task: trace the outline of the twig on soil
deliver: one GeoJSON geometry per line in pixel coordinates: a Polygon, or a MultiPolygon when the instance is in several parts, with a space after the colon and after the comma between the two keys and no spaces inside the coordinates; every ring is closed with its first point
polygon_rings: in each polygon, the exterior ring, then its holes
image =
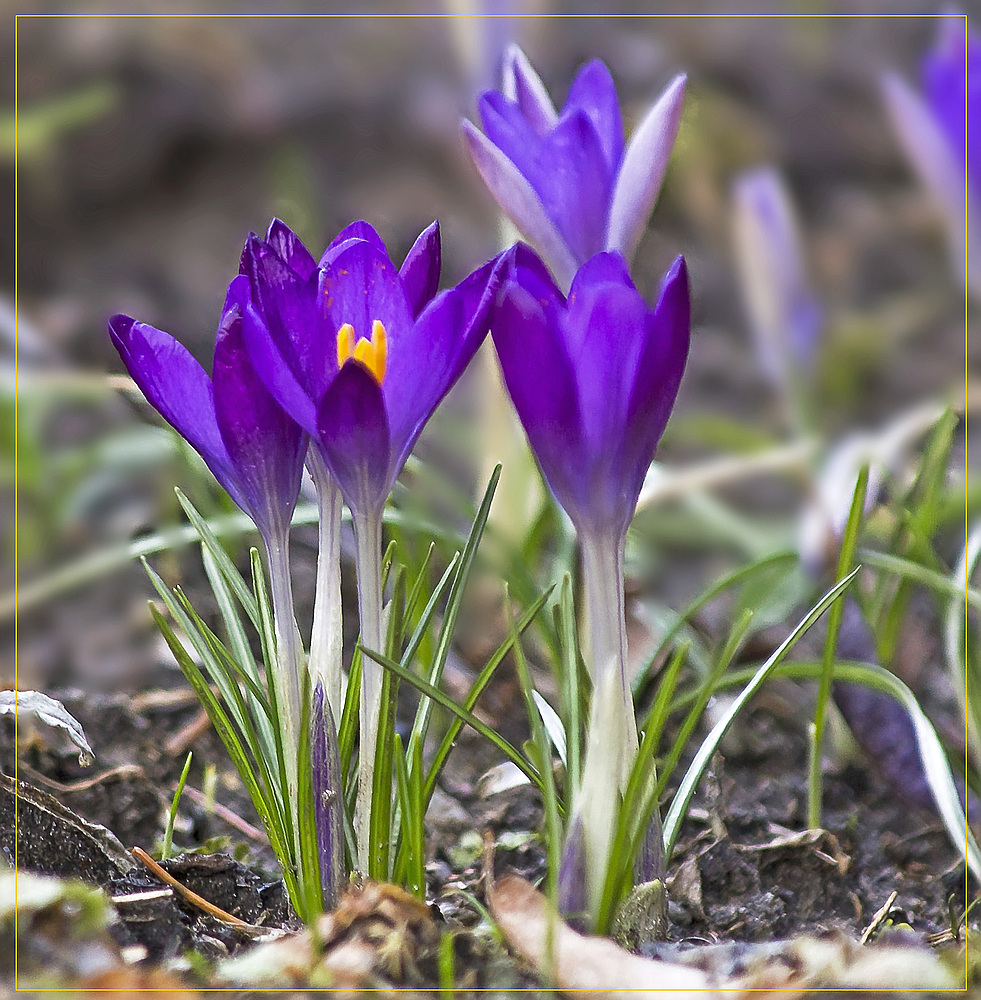
{"type": "Polygon", "coordinates": [[[164,748],[169,755],[178,757],[183,756],[198,737],[209,728],[211,724],[208,714],[204,709],[200,709],[191,721],[166,741],[164,748]]]}
{"type": "Polygon", "coordinates": [[[183,792],[191,801],[212,812],[219,818],[251,839],[263,843],[267,843],[268,839],[263,831],[240,817],[234,811],[220,803],[209,799],[203,792],[192,786],[186,785],[183,792]]]}
{"type": "Polygon", "coordinates": [[[37,771],[29,765],[21,761],[18,765],[20,773],[26,776],[35,782],[39,782],[64,795],[87,790],[113,778],[129,776],[145,776],[144,769],[138,765],[126,764],[115,767],[92,777],[66,784],[57,781],[37,771]]]}
{"type": "Polygon", "coordinates": [[[159,689],[141,693],[130,698],[130,709],[136,714],[140,714],[149,709],[160,709],[179,708],[197,702],[197,696],[192,689],[159,689]]]}
{"type": "Polygon", "coordinates": [[[874,915],[870,923],[863,932],[860,939],[860,944],[867,944],[875,932],[887,917],[890,912],[894,902],[898,895],[898,891],[893,890],[885,902],[874,915]]]}
{"type": "Polygon", "coordinates": [[[140,847],[133,847],[130,852],[155,875],[161,880],[183,896],[187,901],[215,918],[238,928],[249,931],[267,933],[268,928],[261,928],[246,922],[222,909],[186,887],[169,873],[140,847]]]}
{"type": "Polygon", "coordinates": [[[481,880],[486,897],[493,888],[495,879],[494,873],[495,839],[493,831],[489,828],[484,830],[483,839],[482,870],[481,880]]]}

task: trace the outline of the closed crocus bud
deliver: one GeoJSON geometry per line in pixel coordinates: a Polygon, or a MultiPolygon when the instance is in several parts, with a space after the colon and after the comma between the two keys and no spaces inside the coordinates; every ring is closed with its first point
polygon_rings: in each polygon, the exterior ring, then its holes
{"type": "Polygon", "coordinates": [[[733,184],[733,230],[736,262],[754,341],[762,367],[776,387],[791,397],[797,392],[811,365],[823,319],[820,306],[810,287],[797,220],[788,190],[779,172],[771,167],[763,167],[739,176],[733,184]]]}
{"type": "Polygon", "coordinates": [[[936,43],[922,60],[920,88],[915,88],[897,74],[888,74],[883,81],[883,90],[891,122],[908,161],[943,213],[955,269],[973,295],[981,296],[981,37],[968,30],[966,15],[942,14],[936,43]]]}
{"type": "Polygon", "coordinates": [[[501,209],[527,240],[535,246],[563,289],[568,289],[579,266],[601,251],[617,251],[629,262],[632,257],[657,198],[679,126],[685,82],[683,74],[674,78],[635,130],[626,145],[619,101],[609,69],[599,60],[590,61],[576,75],[561,113],[556,110],[543,84],[520,49],[513,45],[505,55],[502,91],[485,91],[478,100],[483,133],[467,120],[462,123],[464,138],[475,165],[501,209]]]}

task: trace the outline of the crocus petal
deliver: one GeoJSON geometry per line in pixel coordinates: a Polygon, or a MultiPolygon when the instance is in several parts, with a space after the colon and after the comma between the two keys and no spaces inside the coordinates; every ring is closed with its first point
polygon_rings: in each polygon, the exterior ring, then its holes
{"type": "Polygon", "coordinates": [[[305,433],[282,409],[266,389],[250,361],[242,330],[242,310],[237,300],[248,280],[240,276],[238,287],[230,288],[216,338],[213,377],[215,415],[222,438],[242,489],[249,501],[248,509],[261,531],[284,529],[289,522],[298,496],[307,441],[305,433]]]}
{"type": "Polygon", "coordinates": [[[336,371],[336,348],[332,338],[323,336],[324,321],[322,305],[318,297],[319,272],[315,271],[308,279],[304,279],[278,256],[271,246],[252,236],[247,245],[245,258],[248,262],[252,304],[294,377],[311,399],[318,400],[336,371]]]}
{"type": "Polygon", "coordinates": [[[601,139],[589,114],[580,108],[563,114],[558,124],[548,138],[546,157],[540,165],[541,180],[530,178],[548,212],[577,260],[582,263],[603,249],[613,181],[613,176],[606,161],[601,139]]]}
{"type": "Polygon", "coordinates": [[[669,85],[634,132],[623,156],[613,192],[604,248],[619,251],[630,262],[658,196],[680,123],[686,77],[679,74],[669,85]]]}
{"type": "Polygon", "coordinates": [[[408,252],[399,271],[399,275],[413,316],[418,316],[427,303],[432,300],[438,290],[441,268],[441,248],[440,233],[438,221],[434,221],[427,229],[422,232],[408,252]]]}
{"type": "Polygon", "coordinates": [[[607,161],[602,142],[590,114],[582,108],[572,107],[561,115],[554,129],[540,137],[531,127],[515,104],[496,91],[489,91],[480,96],[479,109],[487,138],[510,160],[536,193],[546,213],[558,230],[577,262],[584,261],[603,248],[609,200],[614,174],[607,161]]]}
{"type": "Polygon", "coordinates": [[[614,450],[626,424],[629,394],[645,340],[644,336],[649,309],[645,301],[632,285],[616,281],[602,280],[590,284],[570,297],[563,324],[571,361],[576,373],[586,448],[597,465],[614,450]]]}
{"type": "Polygon", "coordinates": [[[268,391],[287,414],[310,434],[317,434],[317,417],[316,404],[284,357],[266,324],[259,315],[251,300],[250,288],[247,279],[243,287],[239,278],[231,288],[241,309],[243,338],[253,367],[259,375],[268,391]]]}
{"type": "Polygon", "coordinates": [[[428,306],[392,354],[383,390],[390,427],[392,450],[395,457],[393,474],[397,475],[413,447],[426,422],[464,370],[487,333],[491,310],[497,291],[500,273],[499,258],[494,258],[475,271],[454,288],[442,292],[428,306]]]}
{"type": "Polygon", "coordinates": [[[960,266],[963,261],[963,236],[965,212],[963,160],[957,158],[946,134],[923,99],[896,74],[887,74],[883,80],[883,93],[894,129],[908,159],[936,202],[943,211],[951,237],[960,244],[954,252],[960,266]]]}
{"type": "Polygon", "coordinates": [[[390,434],[381,388],[371,373],[359,363],[353,360],[344,364],[326,392],[318,412],[319,440],[323,455],[349,507],[359,513],[373,513],[380,510],[390,490],[390,434]]]}
{"type": "Polygon", "coordinates": [[[620,163],[624,146],[623,124],[615,85],[609,70],[603,62],[597,59],[591,61],[580,69],[573,81],[561,117],[576,109],[580,110],[588,116],[597,134],[611,176],[615,175],[620,163]]]}
{"type": "Polygon", "coordinates": [[[583,489],[575,456],[582,454],[582,433],[575,375],[555,319],[561,301],[539,301],[512,277],[505,279],[492,324],[492,333],[509,394],[550,487],[574,520],[588,502],[588,494],[583,489]]]}
{"type": "Polygon", "coordinates": [[[654,315],[648,318],[645,345],[637,366],[636,377],[630,396],[625,425],[627,429],[622,456],[622,473],[631,514],[648,468],[674,405],[687,359],[690,341],[690,298],[687,268],[683,257],[678,257],[663,279],[654,315]]]}
{"type": "Polygon", "coordinates": [[[375,228],[369,223],[363,220],[357,220],[344,227],[330,243],[320,261],[318,266],[323,267],[333,259],[341,246],[352,240],[362,240],[371,244],[383,254],[387,255],[386,246],[375,228]]]}
{"type": "Polygon", "coordinates": [[[329,346],[334,353],[336,371],[336,333],[345,323],[353,326],[355,339],[370,339],[373,321],[383,322],[388,335],[390,356],[398,350],[398,338],[412,326],[413,318],[398,272],[386,253],[370,242],[356,240],[346,244],[321,271],[319,293],[327,319],[329,346]]]}
{"type": "Polygon", "coordinates": [[[302,278],[308,279],[316,269],[317,265],[313,257],[296,234],[283,222],[277,218],[270,223],[265,241],[279,256],[286,263],[302,278]]]}
{"type": "Polygon", "coordinates": [[[248,502],[240,488],[216,419],[212,383],[205,371],[184,346],[167,333],[123,315],[114,315],[109,321],[110,336],[128,371],[147,399],[202,457],[217,479],[238,506],[250,512],[248,502]]]}
{"type": "Polygon", "coordinates": [[[958,161],[963,164],[967,159],[967,172],[976,197],[981,198],[981,37],[967,29],[964,16],[941,16],[937,44],[923,59],[922,76],[925,92],[935,117],[945,133],[958,161]]]}
{"type": "Polygon", "coordinates": [[[468,121],[464,120],[461,125],[470,155],[479,173],[503,212],[538,250],[562,287],[569,287],[576,270],[576,260],[564,239],[549,216],[540,198],[512,161],[486,137],[468,121]]]}
{"type": "Polygon", "coordinates": [[[523,52],[516,44],[511,44],[505,54],[503,66],[503,93],[510,100],[516,103],[532,128],[540,135],[544,135],[554,127],[558,119],[555,107],[543,83],[523,52]]]}

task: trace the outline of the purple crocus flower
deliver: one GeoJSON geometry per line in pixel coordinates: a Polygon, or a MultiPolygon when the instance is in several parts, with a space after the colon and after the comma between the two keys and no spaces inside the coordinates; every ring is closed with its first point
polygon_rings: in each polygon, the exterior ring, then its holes
{"type": "MultiPolygon", "coordinates": [[[[340,494],[319,441],[317,410],[338,369],[336,331],[326,328],[322,282],[324,268],[339,254],[360,244],[369,244],[384,255],[384,245],[375,230],[365,222],[356,222],[341,230],[318,263],[289,227],[277,219],[270,224],[265,241],[252,233],[242,254],[241,270],[249,290],[245,315],[245,338],[254,361],[274,397],[313,437],[307,461],[317,492],[319,511],[319,557],[310,660],[312,677],[323,682],[330,706],[338,717],[341,709],[341,625],[339,555],[340,494]]],[[[440,269],[439,225],[435,222],[422,233],[406,257],[397,277],[414,318],[436,294],[440,269]]]]}
{"type": "Polygon", "coordinates": [[[492,330],[507,388],[549,485],[582,535],[618,538],[627,530],[644,477],[673,406],[687,357],[689,342],[689,306],[687,272],[683,258],[678,258],[663,279],[656,306],[650,308],[630,280],[625,259],[618,253],[599,253],[578,270],[566,300],[535,253],[520,243],[511,254],[492,330]]]}
{"type": "MultiPolygon", "coordinates": [[[[574,276],[568,298],[562,295],[541,259],[520,243],[507,257],[507,270],[493,324],[493,334],[508,391],[547,481],[577,529],[582,551],[582,576],[589,643],[587,661],[593,690],[587,751],[560,872],[561,905],[565,914],[582,916],[584,895],[587,921],[597,917],[612,839],[612,825],[637,752],[637,732],[627,673],[623,567],[625,537],[645,475],[672,408],[688,355],[690,326],[687,270],[680,256],[665,275],[655,307],[650,308],[630,280],[626,260],[617,252],[603,252],[589,259],[574,276]]],[[[659,821],[655,818],[649,841],[657,846],[644,879],[663,876],[659,821]]]]}
{"type": "Polygon", "coordinates": [[[940,27],[935,47],[925,55],[921,68],[921,92],[917,92],[895,73],[885,76],[884,92],[892,123],[906,155],[920,179],[943,212],[955,267],[962,272],[967,254],[966,287],[981,297],[981,37],[969,30],[964,14],[940,14],[940,27]]]}
{"type": "Polygon", "coordinates": [[[483,134],[468,121],[461,123],[472,161],[504,213],[542,255],[564,289],[568,287],[578,267],[602,250],[614,250],[631,260],[659,192],[680,122],[685,76],[675,77],[636,129],[630,142],[626,145],[618,97],[609,70],[599,59],[587,63],[575,77],[562,112],[557,112],[540,79],[520,49],[513,45],[505,56],[503,91],[485,91],[478,102],[483,134]]]}
{"type": "MultiPolygon", "coordinates": [[[[357,222],[340,233],[317,264],[291,231],[276,221],[265,241],[251,236],[242,262],[251,284],[252,304],[244,314],[245,335],[255,366],[282,407],[312,435],[317,460],[339,488],[352,513],[356,540],[361,641],[368,650],[384,651],[381,581],[381,521],[383,505],[427,420],[466,367],[485,334],[496,287],[497,260],[490,261],[455,287],[436,294],[440,265],[439,233],[435,224],[420,236],[399,269],[393,264],[380,237],[367,223],[357,222]]],[[[368,870],[370,807],[381,692],[381,667],[366,659],[361,679],[359,787],[355,818],[360,868],[368,870]]]]}
{"type": "Polygon", "coordinates": [[[216,338],[213,372],[210,378],[186,348],[169,334],[120,314],[109,320],[109,334],[131,376],[161,415],[197,450],[223,487],[256,524],[266,549],[276,634],[276,663],[270,665],[276,689],[290,808],[298,808],[298,732],[302,711],[301,678],[305,660],[295,619],[289,567],[289,528],[299,491],[308,435],[277,404],[256,372],[245,345],[243,316],[250,308],[248,279],[239,275],[229,286],[216,338]]]}
{"type": "Polygon", "coordinates": [[[278,406],[251,365],[243,337],[241,287],[233,281],[227,295],[216,337],[213,372],[210,378],[188,350],[171,335],[122,314],[109,319],[109,334],[130,375],[160,414],[193,446],[234,501],[253,519],[267,544],[288,528],[299,492],[307,434],[278,406]]]}
{"type": "Polygon", "coordinates": [[[490,261],[453,288],[436,295],[440,268],[439,230],[436,222],[420,236],[399,269],[393,264],[378,234],[369,224],[360,221],[344,229],[330,245],[318,265],[287,226],[274,221],[266,241],[250,237],[243,266],[250,276],[254,306],[245,315],[245,335],[253,360],[274,397],[293,418],[311,434],[352,511],[378,514],[428,418],[465,368],[487,330],[493,291],[490,282],[497,261],[490,261]]]}

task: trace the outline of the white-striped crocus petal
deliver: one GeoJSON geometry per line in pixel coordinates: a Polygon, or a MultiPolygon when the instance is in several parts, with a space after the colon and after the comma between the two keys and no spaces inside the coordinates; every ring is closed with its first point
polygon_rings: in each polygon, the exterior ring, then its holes
{"type": "Polygon", "coordinates": [[[460,124],[470,155],[480,175],[501,209],[528,241],[536,247],[561,287],[567,290],[577,269],[576,261],[571,251],[547,213],[535,191],[511,160],[465,118],[460,124]]]}
{"type": "Polygon", "coordinates": [[[625,151],[615,185],[608,219],[605,249],[618,251],[630,262],[658,196],[680,123],[686,78],[685,74],[679,74],[671,82],[634,132],[625,151]]]}
{"type": "Polygon", "coordinates": [[[539,134],[545,134],[555,126],[558,120],[558,114],[544,84],[519,46],[512,43],[505,53],[502,70],[502,92],[504,96],[518,105],[526,119],[539,134]]]}
{"type": "Polygon", "coordinates": [[[943,214],[954,266],[958,273],[963,273],[966,253],[969,257],[965,282],[975,295],[981,295],[981,207],[971,198],[965,203],[966,189],[964,167],[955,154],[940,124],[923,98],[898,75],[891,73],[884,76],[882,85],[886,106],[895,132],[907,159],[943,214]]]}

